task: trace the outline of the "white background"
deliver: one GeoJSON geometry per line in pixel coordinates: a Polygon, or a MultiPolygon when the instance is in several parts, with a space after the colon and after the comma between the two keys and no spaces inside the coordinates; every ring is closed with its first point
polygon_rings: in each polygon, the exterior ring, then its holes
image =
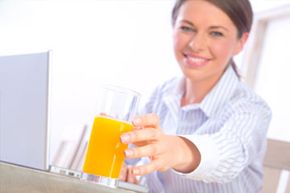
{"type": "MultiPolygon", "coordinates": [[[[49,0],[1,0],[0,5],[0,55],[26,53],[52,50],[51,97],[50,95],[51,119],[50,125],[53,139],[52,150],[54,151],[59,140],[64,138],[68,139],[77,137],[81,128],[86,124],[91,124],[95,99],[95,89],[98,84],[115,84],[133,89],[141,93],[144,98],[158,84],[171,77],[181,75],[173,56],[170,17],[173,0],[78,0],[73,1],[49,0]]],[[[273,41],[282,45],[284,41],[277,41],[270,39],[265,53],[272,59],[265,59],[264,63],[271,63],[263,70],[269,72],[259,76],[257,86],[257,92],[268,101],[273,110],[274,119],[269,132],[269,137],[290,141],[290,125],[287,121],[287,110],[281,101],[287,101],[289,94],[285,88],[290,87],[284,83],[289,81],[289,53],[286,61],[271,57],[271,45],[273,41]],[[272,77],[267,81],[267,87],[263,86],[267,74],[272,77]],[[277,119],[276,112],[283,116],[277,119]],[[278,77],[277,81],[271,81],[273,77],[278,77]],[[278,88],[273,92],[272,87],[278,88]],[[277,66],[273,72],[273,65],[277,66]],[[280,79],[285,77],[285,81],[280,79]]],[[[258,12],[285,4],[289,5],[290,1],[274,0],[252,0],[254,11],[258,12]]],[[[278,31],[286,22],[273,24],[272,28],[278,31]]],[[[288,20],[287,29],[290,29],[288,20]]]]}

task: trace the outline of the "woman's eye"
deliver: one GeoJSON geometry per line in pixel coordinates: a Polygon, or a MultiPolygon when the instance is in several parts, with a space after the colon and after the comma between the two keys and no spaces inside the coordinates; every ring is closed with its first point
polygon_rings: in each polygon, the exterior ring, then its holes
{"type": "Polygon", "coordinates": [[[186,32],[191,32],[194,30],[190,27],[186,26],[180,26],[181,31],[186,32]]]}
{"type": "Polygon", "coordinates": [[[217,37],[222,37],[223,35],[223,33],[216,31],[214,31],[210,33],[212,35],[210,36],[217,37]]]}

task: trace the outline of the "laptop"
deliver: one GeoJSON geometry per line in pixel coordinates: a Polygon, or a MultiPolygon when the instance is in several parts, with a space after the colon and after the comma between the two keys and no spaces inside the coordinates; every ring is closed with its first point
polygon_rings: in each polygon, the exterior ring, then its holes
{"type": "Polygon", "coordinates": [[[43,170],[48,170],[49,162],[49,143],[48,120],[48,90],[49,68],[49,51],[45,52],[18,55],[0,56],[0,161],[27,167],[43,170]]]}

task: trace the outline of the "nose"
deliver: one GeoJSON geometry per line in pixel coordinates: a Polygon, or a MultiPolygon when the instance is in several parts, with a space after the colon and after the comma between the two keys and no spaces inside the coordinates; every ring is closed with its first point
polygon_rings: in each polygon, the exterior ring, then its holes
{"type": "Polygon", "coordinates": [[[193,51],[200,51],[204,49],[206,44],[206,40],[204,36],[202,34],[198,33],[197,33],[193,35],[189,41],[188,45],[191,49],[193,51]]]}

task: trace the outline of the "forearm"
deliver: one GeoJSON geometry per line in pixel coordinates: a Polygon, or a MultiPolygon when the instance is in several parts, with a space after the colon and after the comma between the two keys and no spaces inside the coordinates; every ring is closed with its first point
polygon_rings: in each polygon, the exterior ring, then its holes
{"type": "Polygon", "coordinates": [[[237,138],[231,138],[225,139],[224,135],[220,136],[214,135],[193,135],[189,136],[184,136],[189,140],[196,145],[200,152],[200,162],[198,166],[192,171],[187,173],[174,170],[180,174],[195,180],[200,180],[206,182],[214,182],[223,183],[228,182],[235,178],[248,164],[249,156],[248,150],[241,144],[237,138]]]}

